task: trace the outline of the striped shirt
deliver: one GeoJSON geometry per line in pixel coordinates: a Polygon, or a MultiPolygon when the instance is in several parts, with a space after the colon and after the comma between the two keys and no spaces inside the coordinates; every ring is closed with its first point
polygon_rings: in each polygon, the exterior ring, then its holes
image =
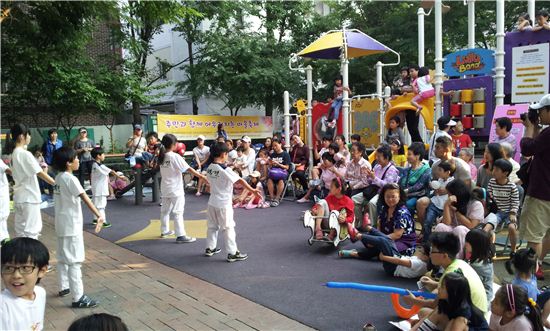
{"type": "Polygon", "coordinates": [[[487,188],[489,196],[492,197],[497,206],[498,210],[502,212],[509,213],[509,212],[517,214],[519,207],[519,193],[517,185],[508,180],[506,184],[502,185],[498,184],[494,178],[490,178],[487,188]]]}

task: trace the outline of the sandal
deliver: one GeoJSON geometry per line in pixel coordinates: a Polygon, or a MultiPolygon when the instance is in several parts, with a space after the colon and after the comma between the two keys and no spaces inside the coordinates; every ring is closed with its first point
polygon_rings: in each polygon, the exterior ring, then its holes
{"type": "Polygon", "coordinates": [[[341,250],[338,252],[338,256],[341,258],[351,258],[355,257],[352,255],[358,252],[357,251],[356,249],[352,249],[350,250],[341,250]]]}
{"type": "Polygon", "coordinates": [[[279,201],[277,200],[273,200],[271,203],[271,207],[275,207],[279,206],[279,201]]]}

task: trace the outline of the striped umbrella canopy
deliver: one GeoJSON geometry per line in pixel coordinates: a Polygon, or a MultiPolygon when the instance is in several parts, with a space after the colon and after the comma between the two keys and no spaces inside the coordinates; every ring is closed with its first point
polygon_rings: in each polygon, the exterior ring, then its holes
{"type": "Polygon", "coordinates": [[[317,59],[340,59],[344,50],[344,58],[348,59],[375,54],[383,53],[391,50],[381,43],[360,31],[355,30],[335,31],[331,31],[323,35],[315,41],[298,53],[299,56],[317,59]]]}

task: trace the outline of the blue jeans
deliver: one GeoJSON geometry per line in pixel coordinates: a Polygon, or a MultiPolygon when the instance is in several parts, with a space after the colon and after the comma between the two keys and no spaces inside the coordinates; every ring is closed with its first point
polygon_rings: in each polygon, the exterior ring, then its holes
{"type": "Polygon", "coordinates": [[[429,239],[430,234],[431,236],[432,228],[433,226],[438,217],[442,215],[443,211],[435,206],[433,203],[430,203],[426,211],[424,223],[423,240],[426,243],[429,239]]]}
{"type": "Polygon", "coordinates": [[[334,109],[333,115],[333,119],[337,121],[338,121],[339,113],[343,104],[343,100],[342,97],[340,97],[335,99],[334,99],[332,103],[331,108],[334,109]]]}
{"type": "Polygon", "coordinates": [[[406,204],[407,207],[411,213],[411,215],[414,215],[416,209],[416,205],[418,198],[415,197],[407,199],[406,204]]]}
{"type": "Polygon", "coordinates": [[[362,234],[362,238],[361,240],[364,245],[366,249],[358,253],[360,257],[366,259],[370,259],[378,256],[381,252],[387,256],[400,256],[400,252],[398,251],[394,241],[385,234],[381,232],[376,228],[372,228],[370,231],[362,234]],[[368,245],[374,246],[370,248],[368,245]]]}

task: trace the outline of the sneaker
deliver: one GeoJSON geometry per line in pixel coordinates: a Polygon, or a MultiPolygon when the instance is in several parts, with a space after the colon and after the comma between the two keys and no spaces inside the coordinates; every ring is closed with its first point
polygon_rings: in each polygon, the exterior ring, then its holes
{"type": "Polygon", "coordinates": [[[180,236],[176,238],[176,243],[191,243],[196,241],[196,238],[187,236],[180,236]]]}
{"type": "Polygon", "coordinates": [[[65,289],[58,292],[58,294],[59,297],[64,297],[70,294],[71,290],[70,292],[70,289],[65,289]]]}
{"type": "Polygon", "coordinates": [[[93,219],[92,222],[92,224],[96,225],[97,223],[97,219],[93,219]]]}
{"type": "Polygon", "coordinates": [[[169,231],[165,233],[161,233],[161,238],[165,238],[173,235],[176,233],[173,231],[169,231]]]}
{"type": "Polygon", "coordinates": [[[104,222],[102,226],[104,228],[110,228],[112,226],[111,223],[105,222],[104,222]]]}
{"type": "Polygon", "coordinates": [[[206,248],[205,252],[205,256],[211,257],[212,256],[221,252],[221,249],[219,248],[209,249],[211,248],[206,248]]]}
{"type": "Polygon", "coordinates": [[[306,203],[310,202],[310,200],[305,198],[300,198],[302,199],[297,200],[297,203],[306,203]]]}
{"type": "Polygon", "coordinates": [[[202,193],[200,192],[196,192],[195,196],[196,195],[198,197],[202,195],[202,193]]]}
{"type": "Polygon", "coordinates": [[[243,261],[247,259],[248,257],[248,255],[238,251],[234,254],[228,254],[227,259],[228,262],[243,261]]]}
{"type": "Polygon", "coordinates": [[[97,306],[99,304],[98,303],[86,295],[84,295],[76,302],[72,302],[72,307],[75,308],[93,308],[97,306]]]}

